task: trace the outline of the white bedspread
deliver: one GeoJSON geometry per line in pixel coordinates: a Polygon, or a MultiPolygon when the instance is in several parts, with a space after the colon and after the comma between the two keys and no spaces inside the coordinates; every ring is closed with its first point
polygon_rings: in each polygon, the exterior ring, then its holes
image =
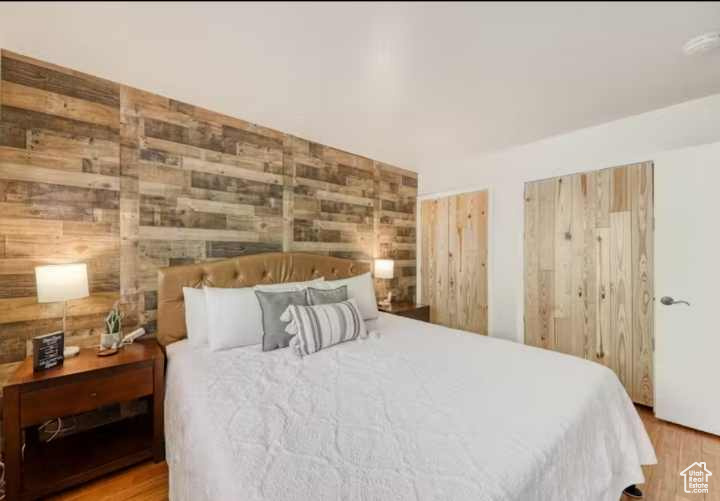
{"type": "Polygon", "coordinates": [[[262,354],[259,346],[212,353],[181,341],[169,346],[165,422],[171,500],[417,500],[618,501],[624,486],[644,481],[640,465],[656,463],[654,452],[641,421],[622,386],[611,371],[599,365],[561,354],[383,314],[380,337],[346,343],[299,360],[287,349],[262,354]]]}

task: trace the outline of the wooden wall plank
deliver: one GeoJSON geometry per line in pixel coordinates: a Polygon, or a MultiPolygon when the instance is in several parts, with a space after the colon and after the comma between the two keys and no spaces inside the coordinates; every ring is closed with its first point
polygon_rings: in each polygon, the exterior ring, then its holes
{"type": "Polygon", "coordinates": [[[555,349],[555,332],[554,303],[554,272],[551,270],[543,270],[541,269],[539,273],[538,287],[539,297],[538,301],[539,331],[537,336],[539,339],[539,346],[543,348],[555,349]]]}
{"type": "MultiPolygon", "coordinates": [[[[430,305],[435,277],[435,260],[430,258],[432,252],[434,252],[434,222],[436,209],[434,200],[429,199],[420,201],[420,218],[422,230],[420,246],[420,266],[422,271],[421,288],[419,300],[424,303],[430,305]]],[[[432,305],[431,307],[431,319],[432,317],[432,305]]]]}
{"type": "Polygon", "coordinates": [[[448,233],[449,223],[449,201],[446,199],[439,199],[437,203],[435,211],[434,246],[434,258],[437,262],[435,277],[435,281],[433,287],[435,298],[433,302],[436,306],[433,318],[431,309],[431,321],[444,325],[449,325],[448,293],[449,289],[449,237],[448,233]]]}
{"type": "Polygon", "coordinates": [[[118,191],[119,189],[119,181],[117,177],[88,173],[71,173],[50,169],[35,167],[31,169],[24,165],[19,165],[2,162],[0,165],[0,178],[10,180],[37,182],[77,187],[118,191]]]}
{"type": "Polygon", "coordinates": [[[611,170],[611,175],[610,212],[624,212],[630,210],[630,197],[629,176],[628,167],[617,167],[612,169],[611,170]]]}
{"type": "Polygon", "coordinates": [[[633,294],[633,371],[632,394],[634,401],[651,406],[654,399],[653,374],[653,360],[654,342],[653,337],[654,305],[653,296],[654,292],[653,273],[654,260],[653,249],[654,230],[653,195],[653,169],[652,162],[629,167],[632,220],[632,272],[633,294]]]}
{"type": "Polygon", "coordinates": [[[120,85],[115,83],[86,74],[49,64],[8,51],[2,50],[2,80],[40,89],[115,108],[119,108],[119,89],[120,85]]]}
{"type": "Polygon", "coordinates": [[[447,303],[447,326],[460,329],[467,318],[462,305],[458,303],[461,301],[460,282],[465,262],[464,249],[464,239],[467,226],[464,220],[467,215],[468,208],[467,200],[462,194],[454,196],[447,197],[448,223],[447,233],[448,237],[447,248],[448,275],[446,287],[447,303]]]}
{"type": "Polygon", "coordinates": [[[524,337],[525,343],[534,346],[541,346],[539,335],[540,331],[539,314],[539,204],[539,188],[538,183],[525,183],[524,206],[524,280],[525,284],[524,315],[524,337]]]}
{"type": "Polygon", "coordinates": [[[0,146],[8,146],[13,148],[26,149],[27,131],[25,128],[17,127],[10,124],[0,124],[0,146]]]}
{"type": "Polygon", "coordinates": [[[3,105],[53,115],[103,126],[115,130],[119,130],[119,116],[116,105],[113,107],[39,89],[6,81],[2,88],[2,99],[3,105]]]}
{"type": "Polygon", "coordinates": [[[572,354],[585,358],[590,358],[592,354],[592,345],[595,338],[597,307],[595,291],[596,287],[596,247],[595,230],[596,176],[593,172],[572,177],[573,188],[572,227],[572,306],[571,317],[572,321],[571,330],[573,334],[572,354]]]}
{"type": "Polygon", "coordinates": [[[605,365],[609,365],[611,352],[609,347],[611,332],[611,318],[612,314],[610,294],[611,285],[610,260],[610,245],[611,241],[609,228],[596,228],[596,235],[597,255],[596,253],[597,285],[595,295],[598,308],[597,314],[595,346],[595,361],[605,365]]]}
{"type": "Polygon", "coordinates": [[[538,182],[539,208],[539,220],[538,224],[539,246],[539,264],[540,270],[549,271],[553,271],[555,264],[555,253],[554,249],[555,239],[555,222],[556,218],[555,209],[555,181],[552,179],[538,182]]]}
{"type": "Polygon", "coordinates": [[[43,129],[63,134],[83,136],[85,137],[111,141],[117,141],[118,131],[110,127],[73,119],[61,117],[56,115],[29,110],[22,108],[18,108],[3,104],[2,107],[2,120],[7,123],[27,129],[43,129]]]}
{"type": "Polygon", "coordinates": [[[572,353],[573,335],[571,331],[572,289],[572,246],[573,230],[572,226],[573,190],[572,177],[565,176],[555,179],[555,199],[554,206],[555,210],[554,235],[554,256],[553,275],[555,282],[553,287],[554,295],[554,318],[563,322],[556,322],[554,343],[555,349],[565,353],[572,353]]]}
{"type": "Polygon", "coordinates": [[[611,366],[623,384],[627,388],[632,388],[633,358],[632,350],[633,346],[633,298],[632,275],[632,240],[631,215],[629,211],[611,212],[610,217],[610,301],[611,306],[610,337],[607,350],[610,356],[611,366]]]}
{"type": "Polygon", "coordinates": [[[555,281],[554,268],[556,264],[555,255],[556,191],[556,182],[553,178],[538,182],[539,210],[538,228],[539,242],[539,277],[538,281],[539,303],[538,313],[539,317],[539,334],[540,346],[547,348],[555,346],[555,281]]]}
{"type": "Polygon", "coordinates": [[[598,228],[609,228],[609,220],[611,193],[611,177],[612,169],[604,169],[595,172],[595,177],[596,181],[595,186],[596,199],[595,216],[595,226],[598,228]]]}

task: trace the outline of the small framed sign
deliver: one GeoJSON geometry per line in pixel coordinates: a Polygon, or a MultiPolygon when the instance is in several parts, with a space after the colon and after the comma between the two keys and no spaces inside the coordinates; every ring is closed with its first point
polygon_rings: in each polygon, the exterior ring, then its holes
{"type": "Polygon", "coordinates": [[[33,371],[41,371],[62,365],[64,358],[64,332],[60,331],[32,338],[33,346],[33,371]]]}

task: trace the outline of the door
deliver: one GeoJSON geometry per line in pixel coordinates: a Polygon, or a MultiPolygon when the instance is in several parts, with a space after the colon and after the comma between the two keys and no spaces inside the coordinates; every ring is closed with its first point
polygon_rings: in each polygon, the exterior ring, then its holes
{"type": "Polygon", "coordinates": [[[656,301],[655,307],[656,331],[656,398],[655,413],[659,418],[720,435],[720,401],[717,388],[720,381],[720,326],[718,322],[720,270],[720,225],[718,221],[720,210],[717,188],[720,184],[720,143],[665,153],[656,163],[655,177],[656,301]],[[690,303],[663,304],[663,296],[690,303]]]}
{"type": "Polygon", "coordinates": [[[653,398],[652,355],[653,239],[652,227],[653,205],[653,166],[651,161],[531,182],[525,185],[525,225],[524,229],[525,261],[525,343],[581,357],[607,366],[615,372],[635,402],[652,406],[653,398]]]}
{"type": "Polygon", "coordinates": [[[472,193],[466,193],[450,197],[448,210],[449,232],[449,252],[448,259],[450,288],[448,296],[449,327],[487,335],[487,191],[472,193]]]}
{"type": "Polygon", "coordinates": [[[448,325],[449,319],[448,303],[449,283],[449,274],[448,209],[448,198],[423,200],[421,204],[421,301],[430,306],[430,322],[442,325],[448,325]]]}
{"type": "Polygon", "coordinates": [[[487,222],[488,199],[487,191],[481,191],[421,201],[421,283],[422,301],[430,306],[430,322],[481,334],[487,334],[488,307],[487,302],[487,222]]]}

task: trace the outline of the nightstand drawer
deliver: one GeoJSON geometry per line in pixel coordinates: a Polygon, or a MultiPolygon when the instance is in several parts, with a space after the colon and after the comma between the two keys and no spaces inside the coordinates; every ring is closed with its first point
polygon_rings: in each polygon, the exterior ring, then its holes
{"type": "Polygon", "coordinates": [[[153,366],[144,366],[111,373],[107,375],[56,385],[21,393],[21,414],[20,418],[22,427],[39,424],[49,419],[89,411],[103,405],[127,401],[153,394],[153,366]]]}

